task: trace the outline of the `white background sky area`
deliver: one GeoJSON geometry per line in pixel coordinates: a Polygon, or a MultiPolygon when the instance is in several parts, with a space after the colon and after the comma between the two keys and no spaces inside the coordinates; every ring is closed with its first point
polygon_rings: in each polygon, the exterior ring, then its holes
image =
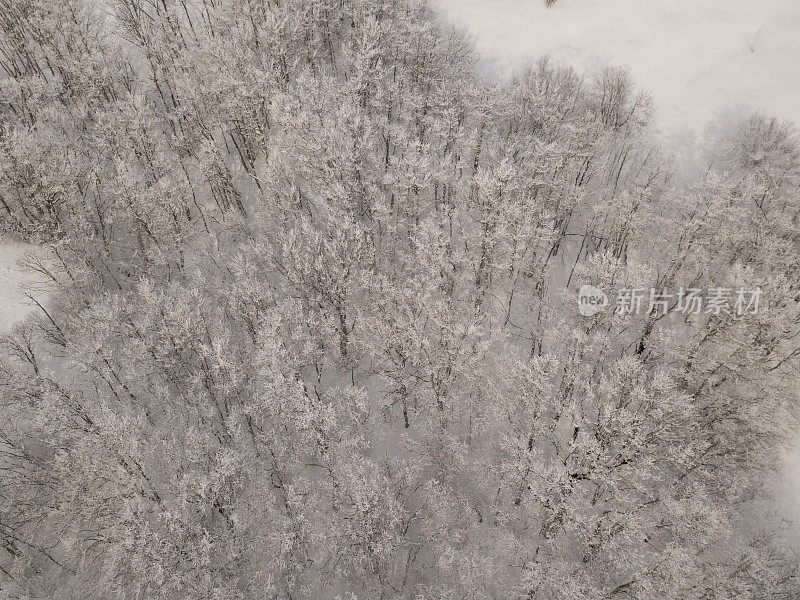
{"type": "MultiPolygon", "coordinates": [[[[800,0],[559,0],[549,9],[542,0],[438,0],[444,14],[464,26],[474,35],[479,54],[502,70],[511,71],[522,62],[548,53],[557,61],[585,72],[609,63],[628,66],[639,86],[652,94],[656,106],[655,125],[661,130],[668,147],[681,154],[694,152],[708,124],[724,113],[740,114],[755,110],[800,124],[800,0]]],[[[776,468],[777,487],[791,517],[800,523],[800,448],[786,459],[785,469],[776,468]]]]}
{"type": "Polygon", "coordinates": [[[559,0],[549,9],[542,0],[438,0],[444,14],[464,25],[475,35],[478,50],[484,57],[497,60],[501,68],[512,68],[522,60],[549,53],[557,60],[583,70],[603,63],[628,64],[640,86],[653,94],[657,111],[656,121],[667,133],[687,129],[701,131],[717,112],[735,106],[762,109],[769,114],[800,123],[800,0],[559,0]]]}

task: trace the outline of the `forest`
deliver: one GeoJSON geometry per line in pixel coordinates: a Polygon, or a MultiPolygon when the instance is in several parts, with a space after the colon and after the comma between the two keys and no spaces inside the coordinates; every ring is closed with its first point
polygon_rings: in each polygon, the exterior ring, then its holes
{"type": "Polygon", "coordinates": [[[482,74],[471,38],[424,0],[0,0],[0,235],[35,247],[24,266],[47,284],[29,296],[36,310],[0,339],[0,599],[85,600],[402,600],[793,600],[800,597],[800,555],[769,486],[782,454],[796,439],[800,414],[800,139],[793,124],[755,113],[719,137],[707,171],[684,182],[652,127],[653,105],[624,66],[609,66],[587,75],[543,57],[506,79],[482,74]],[[687,311],[685,290],[728,290],[730,303],[687,311]],[[577,297],[584,285],[607,293],[609,306],[583,315],[577,297]],[[737,290],[758,290],[760,305],[737,306],[737,290]],[[617,302],[633,289],[644,290],[640,310],[617,302]]]}

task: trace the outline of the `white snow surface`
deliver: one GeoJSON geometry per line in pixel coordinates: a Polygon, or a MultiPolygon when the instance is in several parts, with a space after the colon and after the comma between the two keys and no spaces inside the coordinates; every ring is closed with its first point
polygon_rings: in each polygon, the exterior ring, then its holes
{"type": "Polygon", "coordinates": [[[665,133],[675,135],[688,131],[702,133],[707,123],[726,111],[756,110],[800,124],[800,0],[559,0],[548,9],[542,0],[438,0],[443,15],[465,26],[475,36],[478,52],[502,71],[511,71],[523,61],[549,53],[556,61],[586,72],[605,64],[628,65],[638,85],[652,94],[657,112],[655,120],[665,133]]]}
{"type": "Polygon", "coordinates": [[[8,332],[16,322],[20,320],[30,311],[33,304],[24,294],[33,293],[37,290],[36,277],[28,273],[20,266],[19,261],[32,251],[33,247],[22,244],[7,243],[0,240],[0,334],[8,332]]]}

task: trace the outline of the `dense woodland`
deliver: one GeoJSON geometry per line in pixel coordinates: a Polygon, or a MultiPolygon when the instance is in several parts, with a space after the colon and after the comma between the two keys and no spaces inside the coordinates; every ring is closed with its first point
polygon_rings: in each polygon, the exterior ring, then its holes
{"type": "Polygon", "coordinates": [[[507,81],[480,75],[470,38],[441,19],[430,4],[411,0],[0,0],[0,233],[38,246],[25,264],[46,284],[30,293],[37,311],[0,341],[0,599],[266,599],[789,600],[800,597],[799,562],[768,493],[781,453],[794,438],[800,409],[800,145],[793,126],[757,114],[718,139],[709,169],[691,184],[680,183],[651,126],[652,104],[620,66],[584,76],[542,58],[507,81]],[[665,313],[579,315],[575,295],[584,283],[602,288],[761,287],[761,311],[751,315],[665,313]]]}

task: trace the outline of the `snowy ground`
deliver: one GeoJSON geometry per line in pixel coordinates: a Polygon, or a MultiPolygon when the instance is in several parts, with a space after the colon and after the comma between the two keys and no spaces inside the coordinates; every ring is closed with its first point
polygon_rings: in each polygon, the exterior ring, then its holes
{"type": "MultiPolygon", "coordinates": [[[[542,0],[438,0],[445,15],[465,26],[475,35],[477,48],[483,59],[502,72],[510,72],[522,62],[546,53],[558,61],[586,72],[608,63],[629,66],[637,83],[652,94],[657,112],[655,121],[670,149],[677,153],[688,167],[697,162],[698,147],[711,122],[723,126],[737,116],[755,110],[800,124],[800,0],[559,0],[549,10],[542,0]]],[[[785,500],[787,514],[800,524],[800,447],[787,458],[785,468],[776,470],[778,492],[785,500]]]]}
{"type": "Polygon", "coordinates": [[[549,10],[542,0],[438,0],[445,15],[463,24],[475,35],[479,52],[503,69],[513,68],[523,59],[548,53],[561,62],[583,69],[606,63],[629,65],[639,85],[652,92],[658,112],[656,121],[666,132],[701,131],[716,113],[734,107],[762,109],[768,114],[800,122],[800,0],[559,0],[549,10]]]}
{"type": "Polygon", "coordinates": [[[23,318],[31,310],[31,302],[23,293],[30,292],[36,287],[36,280],[33,276],[24,274],[17,262],[31,251],[31,247],[25,245],[4,243],[0,240],[0,334],[9,331],[13,324],[23,318]]]}

